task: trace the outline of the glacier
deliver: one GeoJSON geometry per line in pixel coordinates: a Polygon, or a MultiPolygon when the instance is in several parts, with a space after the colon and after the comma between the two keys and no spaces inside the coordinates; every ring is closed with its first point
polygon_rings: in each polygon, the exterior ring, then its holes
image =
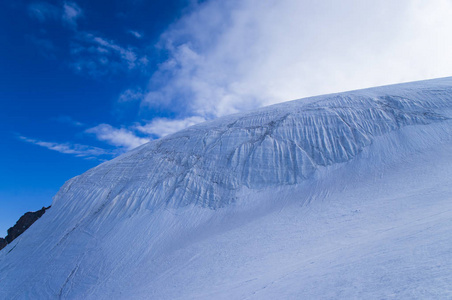
{"type": "Polygon", "coordinates": [[[202,123],[139,147],[66,182],[54,198],[51,209],[15,241],[0,252],[0,299],[239,299],[343,299],[358,298],[379,299],[452,298],[452,230],[452,170],[452,77],[307,98],[283,103],[202,123]]]}

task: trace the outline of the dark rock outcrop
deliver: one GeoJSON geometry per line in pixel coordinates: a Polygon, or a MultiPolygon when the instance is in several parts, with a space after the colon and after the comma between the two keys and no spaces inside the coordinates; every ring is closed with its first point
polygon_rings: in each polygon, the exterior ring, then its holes
{"type": "Polygon", "coordinates": [[[4,238],[0,238],[0,250],[4,248],[7,244],[6,240],[4,238]]]}
{"type": "Polygon", "coordinates": [[[4,239],[0,237],[0,250],[4,248],[8,244],[10,243],[19,236],[33,224],[37,220],[44,214],[46,210],[50,208],[50,207],[42,207],[42,209],[34,212],[27,212],[17,221],[15,225],[7,230],[7,235],[4,239]]]}

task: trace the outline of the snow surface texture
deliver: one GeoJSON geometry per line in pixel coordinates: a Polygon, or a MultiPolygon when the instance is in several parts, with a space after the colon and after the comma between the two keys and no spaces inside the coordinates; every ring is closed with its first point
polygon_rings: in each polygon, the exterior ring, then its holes
{"type": "Polygon", "coordinates": [[[52,208],[26,232],[0,252],[0,299],[315,299],[375,299],[452,298],[452,146],[452,78],[441,79],[341,93],[292,101],[203,123],[142,146],[68,181],[54,198],[52,208]]]}

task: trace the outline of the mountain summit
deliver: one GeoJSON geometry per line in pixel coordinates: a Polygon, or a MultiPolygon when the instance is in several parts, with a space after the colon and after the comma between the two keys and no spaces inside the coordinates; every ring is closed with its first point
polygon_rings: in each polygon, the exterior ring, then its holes
{"type": "Polygon", "coordinates": [[[76,299],[232,299],[419,298],[451,298],[452,243],[450,238],[452,214],[451,188],[452,168],[452,77],[301,99],[229,116],[194,126],[139,147],[66,182],[54,198],[52,206],[33,226],[0,252],[0,299],[53,298],[76,299]]]}

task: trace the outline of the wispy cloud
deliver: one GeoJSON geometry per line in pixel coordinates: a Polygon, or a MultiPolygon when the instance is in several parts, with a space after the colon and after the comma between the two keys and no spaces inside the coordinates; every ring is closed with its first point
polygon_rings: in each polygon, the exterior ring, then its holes
{"type": "Polygon", "coordinates": [[[86,130],[87,133],[94,134],[98,140],[106,142],[117,147],[121,147],[127,149],[125,150],[130,150],[137,147],[150,141],[150,139],[136,136],[133,132],[123,128],[115,128],[108,124],[101,124],[97,126],[86,130]]]}
{"type": "MultiPolygon", "coordinates": [[[[86,159],[96,159],[100,161],[104,161],[110,159],[128,151],[150,141],[152,138],[142,137],[138,136],[128,129],[122,128],[115,128],[107,124],[102,124],[85,130],[84,133],[94,135],[98,141],[104,142],[115,147],[114,149],[107,149],[86,145],[68,142],[63,143],[44,141],[39,139],[29,138],[24,136],[18,135],[17,138],[22,141],[40,146],[60,153],[67,154],[86,159]]],[[[84,123],[78,122],[67,116],[62,116],[56,119],[59,122],[67,123],[74,126],[81,127],[86,126],[84,123]]]]}
{"type": "Polygon", "coordinates": [[[120,103],[136,101],[141,100],[143,99],[144,95],[143,91],[140,89],[127,89],[123,93],[122,92],[118,98],[118,102],[120,103]]]}
{"type": "Polygon", "coordinates": [[[84,32],[79,32],[71,47],[71,54],[74,61],[71,65],[79,72],[86,72],[94,76],[105,75],[111,73],[117,73],[127,71],[136,70],[140,72],[143,71],[148,64],[148,58],[144,55],[139,55],[140,50],[133,47],[124,47],[115,42],[93,34],[84,32]]]}
{"type": "Polygon", "coordinates": [[[265,1],[254,0],[228,1],[213,0],[204,2],[195,10],[170,27],[162,36],[160,45],[170,56],[153,75],[150,81],[150,91],[143,102],[152,107],[160,106],[178,112],[180,107],[186,113],[211,118],[256,107],[306,96],[433,77],[449,76],[452,68],[452,37],[452,2],[447,0],[423,1],[419,0],[383,1],[314,1],[277,0],[265,1]]]}
{"type": "MultiPolygon", "coordinates": [[[[85,36],[87,37],[88,41],[92,42],[96,44],[101,47],[98,49],[106,49],[115,54],[123,61],[127,63],[129,69],[135,68],[140,61],[139,61],[136,53],[130,48],[125,48],[120,46],[112,41],[109,41],[101,37],[95,36],[89,34],[85,36]]],[[[101,51],[102,54],[106,52],[101,51]]]]}
{"type": "Polygon", "coordinates": [[[65,2],[63,5],[62,20],[66,23],[73,27],[77,27],[77,19],[81,17],[83,13],[82,9],[74,2],[65,2]]]}
{"type": "Polygon", "coordinates": [[[71,125],[77,127],[82,127],[87,126],[83,123],[75,120],[71,117],[69,116],[60,116],[56,118],[55,119],[55,120],[61,123],[63,123],[71,125]]]}
{"type": "Polygon", "coordinates": [[[132,35],[138,39],[139,39],[143,38],[143,34],[137,31],[131,30],[129,30],[128,33],[132,35]]]}
{"type": "MultiPolygon", "coordinates": [[[[59,5],[55,5],[45,2],[32,3],[28,7],[29,15],[43,23],[50,20],[57,21],[69,29],[67,37],[69,44],[68,64],[78,73],[85,74],[96,77],[111,74],[115,74],[131,72],[145,72],[149,61],[143,50],[126,45],[122,45],[118,42],[107,38],[99,34],[94,34],[88,31],[79,30],[77,23],[80,18],[84,16],[84,11],[76,2],[66,1],[59,5]]],[[[131,31],[131,34],[138,38],[143,35],[136,31],[131,31]]],[[[45,46],[42,39],[35,38],[37,42],[41,42],[41,47],[45,46]]],[[[47,38],[46,41],[51,42],[47,38]]]]}
{"type": "Polygon", "coordinates": [[[51,4],[47,2],[38,2],[28,5],[28,11],[30,15],[38,20],[42,23],[51,20],[60,20],[64,23],[74,28],[77,26],[77,21],[83,14],[82,9],[74,2],[65,2],[61,5],[57,5],[51,4]]]}
{"type": "Polygon", "coordinates": [[[101,148],[84,145],[79,144],[50,142],[29,138],[22,136],[17,137],[22,141],[30,143],[55,151],[65,154],[68,154],[87,159],[98,159],[102,160],[102,158],[111,158],[119,154],[117,150],[106,150],[101,148]]]}
{"type": "Polygon", "coordinates": [[[45,2],[35,2],[37,3],[33,3],[28,6],[28,11],[30,15],[31,16],[35,18],[40,22],[44,22],[51,19],[51,20],[55,20],[59,18],[61,9],[59,7],[49,3],[45,2]]]}
{"type": "Polygon", "coordinates": [[[193,125],[206,121],[204,118],[196,116],[190,117],[183,119],[178,119],[156,118],[150,122],[144,125],[139,125],[134,128],[139,131],[148,135],[156,136],[159,138],[176,132],[186,128],[193,125]]]}

